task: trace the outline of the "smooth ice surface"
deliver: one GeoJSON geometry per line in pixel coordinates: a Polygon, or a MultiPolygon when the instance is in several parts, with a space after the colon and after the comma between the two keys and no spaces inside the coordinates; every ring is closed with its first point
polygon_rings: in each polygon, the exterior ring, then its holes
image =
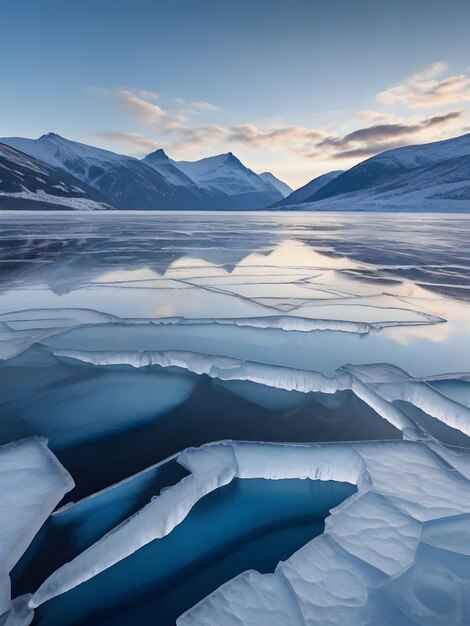
{"type": "Polygon", "coordinates": [[[22,424],[24,429],[39,434],[47,434],[51,446],[56,449],[70,446],[137,426],[156,419],[183,403],[190,395],[194,387],[194,381],[186,376],[170,374],[158,376],[150,374],[137,377],[131,372],[118,371],[91,378],[81,378],[77,375],[74,380],[66,380],[59,386],[53,386],[36,392],[33,397],[29,396],[10,402],[5,408],[5,422],[11,414],[11,429],[19,428],[18,422],[22,424]]]}
{"type": "MultiPolygon", "coordinates": [[[[121,320],[126,325],[152,322],[163,325],[155,328],[155,341],[163,336],[167,349],[205,352],[201,344],[208,342],[214,353],[241,358],[306,368],[309,353],[317,371],[331,371],[347,362],[391,362],[418,376],[468,370],[468,261],[465,250],[468,216],[406,216],[394,221],[392,216],[323,214],[177,214],[52,215],[28,214],[28,229],[19,214],[4,213],[0,243],[0,276],[5,277],[0,295],[1,352],[7,359],[43,336],[43,341],[67,341],[62,333],[72,328],[93,332],[89,325],[114,326],[121,320]],[[292,340],[285,341],[283,330],[292,332],[292,340]]],[[[117,347],[128,334],[117,329],[117,347]]]]}

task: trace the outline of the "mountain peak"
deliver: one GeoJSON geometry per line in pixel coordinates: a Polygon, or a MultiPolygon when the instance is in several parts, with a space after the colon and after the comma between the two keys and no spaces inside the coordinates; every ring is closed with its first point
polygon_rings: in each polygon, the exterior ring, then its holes
{"type": "Polygon", "coordinates": [[[49,132],[45,134],[44,134],[39,137],[39,139],[49,139],[60,140],[64,140],[64,138],[58,134],[53,132],[49,132]]]}
{"type": "Polygon", "coordinates": [[[275,176],[270,172],[267,171],[260,174],[259,175],[264,181],[271,185],[275,188],[285,197],[292,193],[292,188],[286,183],[275,176]]]}
{"type": "Polygon", "coordinates": [[[225,158],[224,162],[227,163],[238,164],[236,165],[241,164],[241,162],[231,151],[223,155],[220,156],[225,156],[225,158]]]}
{"type": "Polygon", "coordinates": [[[160,148],[148,154],[144,157],[145,160],[158,161],[169,161],[169,158],[165,151],[161,148],[160,148]]]}

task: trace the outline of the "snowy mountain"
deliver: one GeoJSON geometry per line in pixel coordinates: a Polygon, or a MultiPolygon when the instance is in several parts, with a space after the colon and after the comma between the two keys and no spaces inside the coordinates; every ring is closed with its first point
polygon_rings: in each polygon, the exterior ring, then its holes
{"type": "Polygon", "coordinates": [[[59,208],[114,208],[132,210],[189,210],[200,209],[223,210],[250,210],[268,207],[304,210],[353,210],[470,211],[470,134],[439,142],[390,150],[368,159],[344,172],[334,171],[316,178],[284,198],[288,186],[268,172],[258,175],[244,165],[231,152],[195,161],[172,161],[162,149],[152,152],[141,160],[66,139],[54,133],[48,133],[35,140],[15,137],[2,139],[0,173],[0,207],[45,208],[55,205],[59,208]]]}
{"type": "Polygon", "coordinates": [[[283,197],[280,191],[270,182],[265,180],[246,167],[231,153],[192,162],[177,162],[170,160],[163,150],[158,150],[148,155],[141,160],[66,139],[54,133],[49,133],[36,139],[13,137],[0,139],[4,143],[33,157],[53,167],[62,169],[105,196],[115,208],[133,210],[171,209],[176,210],[211,209],[245,209],[262,208],[283,197]]]}
{"type": "Polygon", "coordinates": [[[101,192],[116,208],[136,210],[202,208],[200,200],[191,189],[171,184],[159,171],[138,159],[69,140],[53,133],[49,133],[35,140],[22,138],[6,138],[1,141],[55,167],[60,167],[86,184],[101,192]]]}
{"type": "Polygon", "coordinates": [[[75,177],[60,169],[51,166],[7,145],[0,143],[0,209],[47,209],[96,210],[111,209],[104,196],[75,177]]]}
{"type": "Polygon", "coordinates": [[[264,172],[259,175],[262,179],[271,184],[285,197],[292,193],[293,189],[286,183],[276,177],[270,172],[264,172]]]}
{"type": "Polygon", "coordinates": [[[200,190],[195,183],[190,178],[174,165],[163,149],[159,149],[147,155],[142,159],[142,162],[151,167],[161,174],[169,182],[174,185],[194,189],[196,192],[200,190]]]}
{"type": "Polygon", "coordinates": [[[186,209],[213,209],[224,208],[230,202],[226,195],[218,191],[212,192],[198,186],[194,181],[175,165],[173,161],[166,154],[163,149],[159,149],[143,157],[142,162],[158,172],[171,184],[179,188],[179,193],[184,197],[188,197],[186,209]]]}
{"type": "Polygon", "coordinates": [[[242,164],[239,159],[230,152],[228,153],[202,159],[198,161],[171,161],[174,165],[193,180],[199,187],[212,193],[217,192],[222,193],[229,197],[230,205],[226,208],[237,209],[250,209],[263,208],[282,198],[281,192],[270,182],[265,180],[260,176],[242,164]]]}
{"type": "Polygon", "coordinates": [[[304,202],[315,193],[330,182],[343,173],[343,170],[336,170],[322,175],[315,178],[305,185],[292,192],[282,200],[272,205],[273,208],[281,207],[285,205],[290,205],[304,202]]]}
{"type": "Polygon", "coordinates": [[[422,145],[410,146],[390,150],[370,158],[338,176],[306,199],[300,208],[315,210],[373,210],[470,211],[470,133],[456,138],[422,145]]]}

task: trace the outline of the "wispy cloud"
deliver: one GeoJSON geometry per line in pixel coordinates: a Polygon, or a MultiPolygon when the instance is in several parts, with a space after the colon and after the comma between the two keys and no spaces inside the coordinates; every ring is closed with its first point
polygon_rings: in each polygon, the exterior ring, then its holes
{"type": "Polygon", "coordinates": [[[149,123],[156,123],[161,121],[166,117],[166,112],[156,103],[146,99],[128,90],[119,90],[115,95],[116,101],[123,112],[144,122],[149,123]]]}
{"type": "Polygon", "coordinates": [[[208,102],[199,100],[189,101],[179,98],[172,97],[167,102],[166,108],[155,102],[161,97],[158,93],[146,90],[128,89],[121,89],[111,93],[122,112],[143,122],[148,124],[157,125],[161,130],[170,132],[174,131],[178,131],[185,128],[185,124],[189,119],[203,112],[214,112],[219,110],[216,106],[208,102]]]}
{"type": "Polygon", "coordinates": [[[203,126],[188,128],[181,128],[179,131],[179,138],[162,146],[173,154],[184,155],[186,152],[191,154],[196,149],[208,146],[212,146],[225,136],[227,132],[226,128],[216,125],[203,126]]]}
{"type": "Polygon", "coordinates": [[[318,143],[315,151],[311,153],[312,158],[321,153],[329,155],[329,158],[338,159],[353,158],[370,156],[382,151],[417,141],[430,141],[441,138],[441,132],[462,118],[462,112],[456,111],[424,119],[416,123],[379,124],[355,130],[341,137],[331,136],[318,143]]]}
{"type": "Polygon", "coordinates": [[[300,166],[327,169],[332,160],[340,162],[337,166],[348,167],[360,160],[389,149],[412,143],[422,143],[442,139],[465,131],[468,126],[468,114],[463,111],[455,110],[423,115],[421,109],[459,102],[463,104],[470,101],[470,78],[464,75],[446,76],[448,65],[442,62],[436,62],[375,96],[376,108],[361,109],[340,123],[334,118],[333,123],[311,127],[287,123],[280,117],[268,118],[257,124],[246,123],[227,126],[219,123],[225,113],[212,103],[202,100],[163,96],[153,91],[141,89],[122,88],[116,89],[88,88],[89,93],[106,94],[126,118],[138,122],[137,132],[99,132],[97,136],[117,146],[122,151],[140,155],[160,147],[181,158],[192,158],[218,150],[237,149],[258,151],[260,155],[271,153],[282,160],[282,167],[287,167],[288,157],[300,166]],[[403,106],[411,109],[408,115],[403,115],[403,106]],[[312,165],[305,165],[307,158],[312,165]]]}
{"type": "Polygon", "coordinates": [[[154,150],[161,146],[157,142],[140,134],[131,132],[112,132],[103,131],[99,132],[95,132],[94,136],[107,141],[115,143],[122,147],[123,150],[128,150],[134,153],[146,153],[154,150]]]}
{"type": "Polygon", "coordinates": [[[227,139],[232,142],[245,145],[253,148],[276,149],[283,146],[292,146],[295,144],[306,144],[320,140],[327,137],[328,133],[324,130],[320,129],[305,128],[297,125],[278,125],[267,130],[260,130],[255,125],[249,124],[246,124],[232,127],[227,139]]]}
{"type": "Polygon", "coordinates": [[[376,99],[379,103],[389,106],[402,104],[410,108],[423,108],[465,102],[470,102],[470,78],[465,74],[450,76],[438,79],[448,68],[447,64],[443,62],[437,62],[410,76],[401,83],[395,85],[388,89],[377,94],[376,99]]]}
{"type": "MultiPolygon", "coordinates": [[[[161,143],[165,143],[165,136],[169,134],[176,137],[173,144],[176,150],[190,149],[210,143],[225,134],[225,130],[221,126],[215,125],[192,126],[188,123],[191,117],[196,116],[201,112],[206,111],[214,112],[218,110],[216,106],[208,102],[196,100],[189,101],[178,98],[171,98],[168,105],[177,105],[164,108],[155,102],[160,96],[156,92],[141,90],[118,90],[112,94],[121,111],[130,116],[149,126],[153,132],[158,132],[162,139],[161,143]]],[[[146,142],[151,142],[140,135],[133,133],[116,133],[121,135],[120,141],[126,136],[129,144],[133,142],[135,148],[144,147],[146,142]]]]}
{"type": "Polygon", "coordinates": [[[219,108],[210,102],[198,100],[192,101],[185,100],[177,97],[172,97],[172,102],[183,108],[183,109],[189,113],[194,113],[202,111],[207,111],[212,112],[221,110],[219,108]]]}

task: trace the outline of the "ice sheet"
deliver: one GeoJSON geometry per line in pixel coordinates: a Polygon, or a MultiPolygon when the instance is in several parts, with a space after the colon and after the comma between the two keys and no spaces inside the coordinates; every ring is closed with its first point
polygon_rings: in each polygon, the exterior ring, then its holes
{"type": "MultiPolygon", "coordinates": [[[[237,477],[242,480],[259,477],[267,479],[351,480],[360,492],[333,510],[324,534],[310,542],[268,576],[249,571],[226,584],[180,618],[179,624],[261,623],[369,626],[383,621],[384,626],[461,624],[469,622],[467,540],[470,464],[469,451],[444,446],[423,425],[393,403],[407,401],[444,425],[468,434],[470,419],[462,389],[433,389],[433,381],[458,379],[451,372],[468,372],[468,217],[378,216],[247,214],[189,216],[124,214],[119,216],[27,216],[5,216],[0,235],[0,345],[1,371],[7,381],[24,380],[21,393],[13,383],[5,397],[24,424],[40,428],[53,425],[51,442],[66,446],[82,437],[93,439],[129,423],[126,407],[142,407],[142,419],[159,406],[163,414],[186,399],[191,389],[160,387],[150,365],[167,367],[166,374],[190,380],[204,373],[245,401],[269,411],[281,400],[286,411],[297,411],[299,398],[283,396],[290,389],[301,394],[347,390],[372,408],[374,417],[385,419],[401,431],[405,441],[348,444],[284,445],[239,443],[209,446],[183,453],[179,459],[192,473],[124,520],[126,503],[111,500],[116,508],[106,523],[86,524],[78,512],[87,508],[85,500],[76,505],[79,553],[35,590],[34,599],[18,598],[8,620],[23,624],[32,618],[31,608],[93,577],[173,529],[203,495],[237,477]],[[116,387],[115,401],[110,412],[88,410],[85,393],[101,399],[95,409],[102,409],[116,387]],[[44,370],[31,381],[32,363],[44,370]],[[50,408],[43,418],[37,414],[37,406],[50,408]]],[[[130,495],[123,486],[113,492],[130,495]]]]}

